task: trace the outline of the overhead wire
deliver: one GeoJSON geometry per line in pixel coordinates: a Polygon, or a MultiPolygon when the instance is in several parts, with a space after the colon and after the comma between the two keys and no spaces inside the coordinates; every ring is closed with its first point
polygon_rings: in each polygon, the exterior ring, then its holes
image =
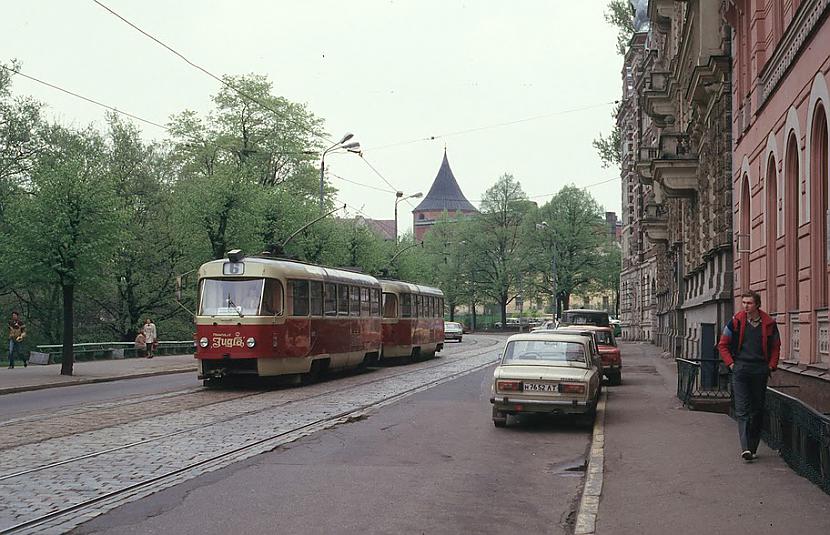
{"type": "Polygon", "coordinates": [[[543,114],[510,121],[497,123],[439,134],[424,137],[375,147],[367,148],[363,150],[369,151],[378,150],[438,139],[507,126],[528,122],[565,114],[588,110],[619,103],[619,100],[614,100],[597,104],[543,114]]]}

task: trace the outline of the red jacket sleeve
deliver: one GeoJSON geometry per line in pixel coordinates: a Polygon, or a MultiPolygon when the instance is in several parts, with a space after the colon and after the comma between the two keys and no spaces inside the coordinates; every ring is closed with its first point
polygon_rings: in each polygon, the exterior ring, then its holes
{"type": "Polygon", "coordinates": [[[731,319],[725,326],[720,337],[717,347],[721,358],[727,366],[731,366],[734,362],[734,360],[730,349],[733,333],[731,327],[732,323],[731,319]]]}
{"type": "Polygon", "coordinates": [[[776,324],[773,324],[773,331],[771,335],[772,337],[771,349],[768,361],[768,365],[771,370],[777,369],[777,367],[780,355],[780,350],[781,344],[780,335],[776,324]]]}

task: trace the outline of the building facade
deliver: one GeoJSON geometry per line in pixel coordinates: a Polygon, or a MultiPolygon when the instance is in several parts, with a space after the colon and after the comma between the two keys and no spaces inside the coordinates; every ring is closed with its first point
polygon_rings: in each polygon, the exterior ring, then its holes
{"type": "MultiPolygon", "coordinates": [[[[733,308],[731,97],[730,67],[731,33],[725,18],[730,0],[651,0],[648,4],[648,25],[642,52],[631,57],[631,85],[636,93],[638,110],[627,126],[637,130],[625,140],[639,185],[632,188],[634,202],[629,203],[624,188],[624,206],[633,205],[630,238],[628,260],[628,287],[642,297],[638,304],[640,313],[652,305],[654,314],[638,324],[634,305],[628,331],[646,333],[649,327],[651,337],[668,355],[694,358],[713,357],[720,326],[731,316],[733,308]],[[653,257],[654,266],[645,271],[645,263],[653,257]],[[643,268],[631,265],[638,260],[643,268]]],[[[638,45],[639,33],[631,44],[638,45]]],[[[633,184],[630,178],[623,188],[633,184]]]]}
{"type": "Polygon", "coordinates": [[[648,33],[639,31],[633,37],[624,59],[622,75],[623,83],[622,97],[617,115],[617,125],[620,132],[621,146],[621,160],[622,226],[620,239],[622,262],[620,285],[620,316],[623,338],[629,340],[655,341],[656,331],[656,298],[654,294],[656,287],[656,250],[653,242],[646,237],[642,221],[645,215],[644,201],[652,196],[652,186],[641,182],[635,168],[635,148],[639,145],[641,114],[638,86],[641,87],[645,79],[642,69],[645,58],[648,33]]]}
{"type": "MultiPolygon", "coordinates": [[[[830,101],[830,0],[792,0],[771,2],[758,0],[730,0],[727,17],[733,29],[733,134],[736,144],[733,158],[734,224],[736,230],[735,299],[747,288],[760,292],[764,308],[777,319],[782,335],[782,367],[792,373],[778,379],[809,389],[808,384],[828,375],[830,364],[830,340],[828,248],[830,219],[828,215],[828,155],[830,151],[827,112],[830,101]]],[[[830,398],[822,405],[830,411],[830,398]]]]}
{"type": "Polygon", "coordinates": [[[449,164],[445,148],[441,165],[428,193],[413,211],[413,228],[416,241],[422,241],[427,232],[442,216],[446,212],[452,217],[476,214],[478,210],[469,202],[462,192],[449,164]]]}

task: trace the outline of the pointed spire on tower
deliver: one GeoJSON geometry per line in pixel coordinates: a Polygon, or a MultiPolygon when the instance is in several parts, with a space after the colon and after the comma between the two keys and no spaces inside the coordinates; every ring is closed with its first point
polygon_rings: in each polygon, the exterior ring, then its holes
{"type": "Polygon", "coordinates": [[[412,212],[425,211],[441,211],[446,210],[451,213],[458,211],[465,212],[477,212],[477,210],[466,198],[462,192],[454,175],[450,167],[447,156],[447,148],[445,143],[442,163],[430,189],[426,196],[412,212]]]}

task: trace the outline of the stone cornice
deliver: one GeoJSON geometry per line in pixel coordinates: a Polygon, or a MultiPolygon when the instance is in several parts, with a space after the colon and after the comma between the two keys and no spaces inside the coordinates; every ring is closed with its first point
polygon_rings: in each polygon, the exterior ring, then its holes
{"type": "Polygon", "coordinates": [[[825,12],[830,4],[830,0],[804,0],[771,57],[760,74],[758,82],[759,88],[759,109],[763,106],[798,56],[799,51],[822,19],[825,12]]]}

